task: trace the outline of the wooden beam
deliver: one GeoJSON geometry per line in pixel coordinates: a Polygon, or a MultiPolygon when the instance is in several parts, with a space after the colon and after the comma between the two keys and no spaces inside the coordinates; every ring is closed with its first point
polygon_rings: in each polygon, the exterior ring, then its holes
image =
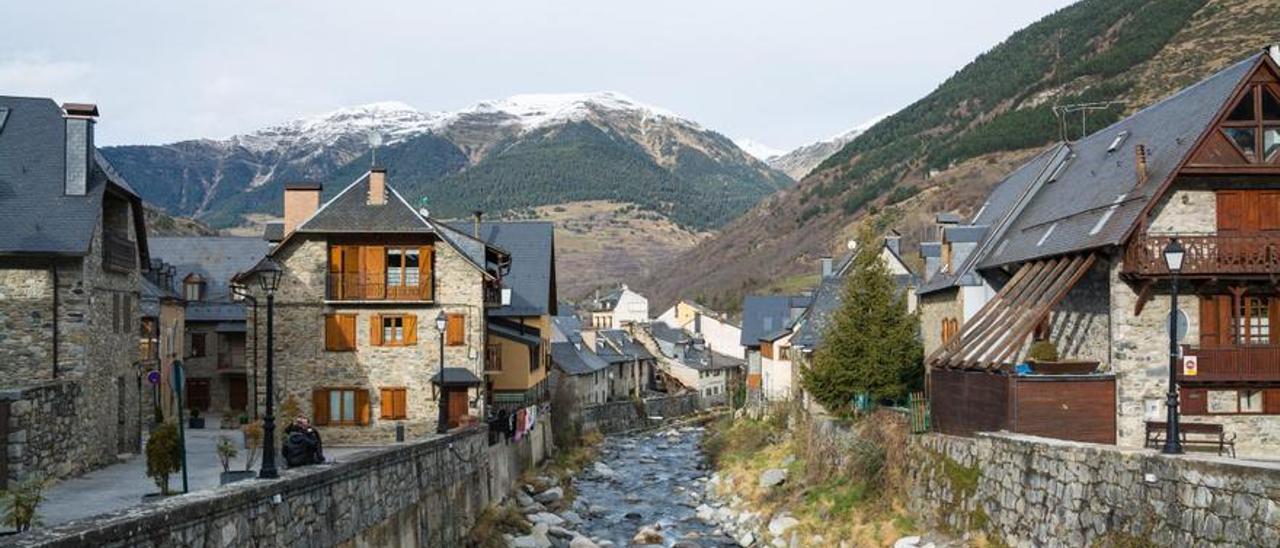
{"type": "MultiPolygon", "coordinates": [[[[1033,291],[1025,296],[1015,313],[1009,315],[1003,329],[999,332],[999,336],[992,339],[974,359],[972,365],[981,369],[990,370],[998,357],[1016,338],[1020,326],[1028,323],[1028,317],[1033,316],[1039,304],[1043,302],[1046,296],[1067,276],[1078,263],[1078,258],[1060,260],[1049,277],[1045,278],[1033,291]]],[[[1032,318],[1032,328],[1038,318],[1032,318]]]]}
{"type": "Polygon", "coordinates": [[[962,367],[972,362],[977,363],[982,362],[981,358],[991,346],[997,343],[1005,332],[1004,330],[1020,312],[1028,298],[1039,293],[1042,289],[1045,281],[1051,279],[1066,266],[1067,261],[1060,259],[1052,259],[1044,262],[1044,266],[1036,276],[1024,280],[1022,289],[1009,301],[1008,305],[987,329],[969,345],[958,361],[958,365],[962,367]]]}
{"type": "Polygon", "coordinates": [[[1042,260],[1025,266],[1019,270],[1012,280],[1003,287],[997,297],[988,302],[970,322],[966,322],[966,329],[954,339],[955,344],[941,357],[942,364],[964,353],[966,348],[972,343],[975,337],[980,337],[992,322],[997,321],[1011,303],[1015,302],[1020,294],[1027,287],[1026,282],[1040,274],[1045,268],[1045,264],[1042,260]]]}
{"type": "Polygon", "coordinates": [[[1073,261],[1073,265],[1065,282],[1059,281],[1053,288],[1047,299],[1043,300],[1032,313],[1025,315],[1023,323],[1015,329],[1007,347],[996,356],[992,363],[998,365],[1006,359],[1013,359],[1021,349],[1022,344],[1038,322],[1056,306],[1091,268],[1097,258],[1094,252],[1084,256],[1080,256],[1077,261],[1073,261]]]}
{"type": "Polygon", "coordinates": [[[1134,313],[1135,316],[1139,316],[1141,313],[1145,305],[1151,298],[1150,292],[1154,283],[1154,279],[1147,279],[1140,282],[1134,313]]]}
{"type": "Polygon", "coordinates": [[[993,299],[987,303],[968,321],[963,323],[960,330],[952,338],[937,349],[925,360],[927,365],[936,363],[952,353],[961,346],[961,341],[965,340],[976,328],[990,314],[992,310],[1027,274],[1027,268],[1025,267],[1018,271],[1010,282],[1005,284],[993,299]]]}

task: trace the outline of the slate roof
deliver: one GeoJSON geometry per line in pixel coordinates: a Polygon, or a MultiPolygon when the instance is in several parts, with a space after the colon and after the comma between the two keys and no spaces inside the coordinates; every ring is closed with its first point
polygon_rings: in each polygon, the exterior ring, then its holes
{"type": "Polygon", "coordinates": [[[139,305],[141,317],[159,317],[161,299],[171,299],[180,300],[180,296],[173,290],[161,287],[156,284],[146,277],[141,278],[139,305]]]}
{"type": "Polygon", "coordinates": [[[811,297],[797,296],[760,296],[752,295],[744,298],[742,328],[740,344],[744,346],[758,346],[761,339],[767,335],[776,331],[790,327],[793,318],[792,308],[805,309],[811,301],[811,297]]]}
{"type": "Polygon", "coordinates": [[[0,96],[0,108],[7,112],[0,133],[0,209],[3,213],[4,230],[0,231],[0,255],[49,255],[82,256],[87,253],[95,230],[100,224],[104,196],[109,190],[131,201],[141,265],[150,264],[141,200],[123,178],[119,176],[105,159],[95,151],[84,197],[64,195],[66,129],[62,108],[49,98],[0,96]]]}
{"type": "Polygon", "coordinates": [[[567,315],[552,316],[552,332],[550,338],[551,342],[566,342],[581,341],[581,320],[574,315],[567,315]]]}
{"type": "Polygon", "coordinates": [[[446,367],[441,370],[436,372],[431,378],[431,382],[439,386],[476,386],[484,384],[470,369],[459,367],[446,367]]]}
{"type": "MultiPolygon", "coordinates": [[[[479,239],[510,254],[511,260],[510,270],[503,278],[503,286],[511,290],[511,305],[487,310],[490,316],[537,316],[556,313],[554,258],[554,225],[549,222],[487,222],[480,225],[479,239]]],[[[473,231],[471,223],[450,223],[451,228],[458,231],[473,231]]]]}
{"type": "Polygon", "coordinates": [[[938,213],[935,217],[935,221],[940,224],[954,224],[963,222],[963,218],[956,213],[948,211],[938,213]]]}
{"type": "Polygon", "coordinates": [[[610,364],[579,344],[572,342],[557,342],[551,344],[551,356],[553,365],[559,368],[568,375],[582,375],[596,372],[608,368],[610,364]]]}
{"type": "Polygon", "coordinates": [[[186,309],[185,321],[189,323],[200,322],[232,322],[237,321],[246,322],[246,305],[240,302],[230,303],[188,302],[186,309]]]}
{"type": "Polygon", "coordinates": [[[233,276],[251,269],[269,250],[269,243],[255,237],[155,237],[150,243],[153,256],[174,266],[177,279],[181,280],[191,273],[198,274],[206,283],[206,301],[229,301],[231,296],[229,284],[233,276]]]}
{"type": "Polygon", "coordinates": [[[682,329],[670,327],[665,322],[652,322],[649,327],[654,338],[658,340],[675,344],[688,343],[691,339],[688,334],[682,329]]]}
{"type": "Polygon", "coordinates": [[[679,362],[685,366],[696,370],[703,371],[731,369],[740,369],[744,367],[745,361],[737,358],[712,351],[704,346],[689,345],[679,362]]]}
{"type": "Polygon", "coordinates": [[[638,342],[627,332],[623,330],[614,329],[612,330],[601,330],[597,332],[598,336],[605,338],[616,347],[621,349],[623,354],[630,359],[637,359],[646,360],[655,358],[644,345],[638,342]]]}
{"type": "Polygon", "coordinates": [[[263,240],[274,243],[281,241],[284,237],[284,224],[281,222],[271,222],[265,224],[264,229],[263,240]]]}
{"type": "MultiPolygon", "coordinates": [[[[813,348],[820,344],[833,312],[839,308],[843,297],[846,277],[856,253],[851,253],[842,261],[841,266],[834,271],[832,276],[823,278],[813,296],[812,303],[796,323],[795,332],[791,340],[791,346],[813,348]]],[[[917,284],[917,277],[910,273],[892,276],[900,296],[917,284]]]]}
{"type": "Polygon", "coordinates": [[[986,268],[1051,256],[1120,244],[1149,202],[1172,175],[1222,109],[1237,87],[1266,57],[1261,52],[1227,68],[1094,134],[1069,144],[1073,157],[1053,181],[1045,183],[988,253],[984,253],[978,266],[986,268]],[[1136,185],[1135,148],[1139,144],[1147,148],[1148,181],[1140,187],[1136,185]],[[1115,151],[1107,150],[1121,132],[1127,132],[1127,136],[1115,151]]]}
{"type": "Polygon", "coordinates": [[[924,257],[941,257],[941,242],[922,242],[920,245],[920,254],[924,257]]]}

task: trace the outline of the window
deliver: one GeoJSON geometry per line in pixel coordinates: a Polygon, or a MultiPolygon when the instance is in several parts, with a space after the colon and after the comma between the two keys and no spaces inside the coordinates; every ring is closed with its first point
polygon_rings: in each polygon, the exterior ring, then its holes
{"type": "Polygon", "coordinates": [[[159,337],[157,321],[153,318],[142,318],[140,326],[139,351],[140,360],[152,360],[159,357],[159,337]]]}
{"type": "Polygon", "coordinates": [[[371,330],[371,341],[374,346],[398,346],[413,345],[417,343],[416,332],[416,315],[403,314],[405,315],[373,315],[370,320],[371,330]]]}
{"type": "Polygon", "coordinates": [[[783,346],[779,348],[779,360],[789,361],[791,358],[791,346],[783,346]]]}
{"type": "Polygon", "coordinates": [[[501,345],[497,343],[490,343],[486,346],[485,361],[485,371],[502,371],[502,358],[501,345]]]}
{"type": "Polygon", "coordinates": [[[1265,84],[1254,84],[1252,88],[1248,89],[1222,124],[1221,132],[1248,162],[1252,163],[1276,161],[1280,156],[1280,98],[1265,84]]]}
{"type": "Polygon", "coordinates": [[[184,283],[184,298],[189,301],[200,301],[202,294],[202,283],[197,281],[188,281],[184,283]]]}
{"type": "Polygon", "coordinates": [[[1259,414],[1263,412],[1264,408],[1264,392],[1261,390],[1238,390],[1239,404],[1239,413],[1252,413],[1259,414]]]}
{"type": "Polygon", "coordinates": [[[1181,410],[1184,415],[1219,415],[1252,414],[1280,415],[1280,389],[1271,388],[1265,389],[1220,389],[1182,388],[1180,400],[1181,410]]]}
{"type": "Polygon", "coordinates": [[[314,417],[316,425],[369,425],[368,390],[352,388],[324,388],[313,391],[313,401],[314,417]]]}
{"type": "Polygon", "coordinates": [[[1271,304],[1268,297],[1242,297],[1240,301],[1240,307],[1235,324],[1236,334],[1240,345],[1270,345],[1270,323],[1269,312],[1271,304]]]}
{"type": "Polygon", "coordinates": [[[419,285],[420,279],[420,252],[418,248],[390,247],[386,249],[386,283],[388,287],[415,287],[419,285]]]}
{"type": "Polygon", "coordinates": [[[189,357],[202,357],[206,356],[206,333],[193,333],[191,336],[190,352],[189,357]]]}
{"type": "Polygon", "coordinates": [[[944,318],[942,321],[942,341],[944,344],[950,341],[958,332],[958,320],[953,318],[944,318]]]}
{"type": "Polygon", "coordinates": [[[399,387],[395,388],[382,388],[380,391],[380,419],[397,420],[407,419],[407,404],[406,402],[407,392],[406,388],[399,387]]]}
{"type": "Polygon", "coordinates": [[[327,314],[325,318],[325,351],[353,351],[356,347],[355,333],[356,315],[352,314],[327,314]]]}
{"type": "Polygon", "coordinates": [[[446,314],[446,344],[449,346],[460,346],[465,344],[465,316],[462,314],[446,314]]]}

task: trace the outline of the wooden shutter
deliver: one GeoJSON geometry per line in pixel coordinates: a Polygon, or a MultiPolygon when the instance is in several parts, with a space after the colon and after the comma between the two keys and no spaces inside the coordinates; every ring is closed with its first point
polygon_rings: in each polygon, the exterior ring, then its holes
{"type": "Polygon", "coordinates": [[[417,316],[413,314],[407,314],[403,316],[404,340],[404,344],[409,345],[414,345],[417,343],[416,328],[417,330],[416,322],[417,316]]]}
{"type": "Polygon", "coordinates": [[[394,404],[393,389],[385,388],[380,389],[380,419],[391,419],[395,417],[394,404]]]}
{"type": "Polygon", "coordinates": [[[1217,232],[1238,232],[1244,228],[1245,214],[1244,194],[1240,191],[1221,190],[1216,192],[1217,206],[1217,232]]]}
{"type": "Polygon", "coordinates": [[[375,314],[370,316],[370,344],[373,346],[380,346],[384,345],[382,335],[383,335],[381,315],[375,314]]]}
{"type": "Polygon", "coordinates": [[[459,346],[465,344],[465,316],[462,314],[447,314],[447,320],[446,337],[447,345],[452,346],[459,346]]]}
{"type": "Polygon", "coordinates": [[[328,294],[331,299],[344,299],[342,274],[343,258],[343,250],[342,246],[331,245],[329,249],[329,264],[328,294]]]}
{"type": "Polygon", "coordinates": [[[362,274],[365,292],[364,297],[370,299],[382,299],[386,297],[386,250],[384,246],[362,246],[361,250],[363,267],[362,274]]]}
{"type": "Polygon", "coordinates": [[[1232,345],[1231,325],[1232,297],[1228,295],[1209,295],[1200,297],[1200,347],[1212,348],[1232,345]]]}
{"type": "Polygon", "coordinates": [[[312,420],[316,425],[323,426],[328,425],[330,417],[329,402],[329,391],[325,389],[315,389],[313,392],[313,415],[312,420]]]}
{"type": "Polygon", "coordinates": [[[396,417],[403,419],[407,419],[407,389],[404,388],[394,389],[393,393],[394,400],[393,411],[396,417]]]}
{"type": "Polygon", "coordinates": [[[356,299],[361,298],[362,293],[360,259],[359,247],[355,246],[341,246],[342,264],[343,299],[356,299]]]}
{"type": "Polygon", "coordinates": [[[1195,389],[1181,388],[1180,405],[1181,413],[1187,415],[1202,415],[1207,414],[1207,389],[1195,389]]]}
{"type": "Polygon", "coordinates": [[[420,295],[423,300],[432,300],[434,284],[433,274],[434,258],[434,248],[431,246],[424,246],[419,249],[419,265],[420,295]]]}
{"type": "Polygon", "coordinates": [[[1259,192],[1259,199],[1256,201],[1258,205],[1258,226],[1259,230],[1268,231],[1280,230],[1280,191],[1268,190],[1259,192]]]}
{"type": "Polygon", "coordinates": [[[1264,391],[1264,414],[1280,414],[1280,389],[1271,388],[1264,391]]]}
{"type": "Polygon", "coordinates": [[[356,316],[349,314],[327,314],[325,318],[325,350],[330,351],[350,351],[355,349],[355,324],[356,316]]]}
{"type": "Polygon", "coordinates": [[[355,391],[356,419],[358,425],[366,425],[370,424],[370,413],[369,390],[357,389],[355,391]]]}

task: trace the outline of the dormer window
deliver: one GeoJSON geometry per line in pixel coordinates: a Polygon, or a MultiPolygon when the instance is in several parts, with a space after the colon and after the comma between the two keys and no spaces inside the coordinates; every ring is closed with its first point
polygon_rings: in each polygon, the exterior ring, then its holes
{"type": "Polygon", "coordinates": [[[202,277],[195,273],[191,273],[184,279],[183,284],[184,290],[183,294],[185,299],[189,301],[199,301],[204,300],[206,283],[202,277]]]}

